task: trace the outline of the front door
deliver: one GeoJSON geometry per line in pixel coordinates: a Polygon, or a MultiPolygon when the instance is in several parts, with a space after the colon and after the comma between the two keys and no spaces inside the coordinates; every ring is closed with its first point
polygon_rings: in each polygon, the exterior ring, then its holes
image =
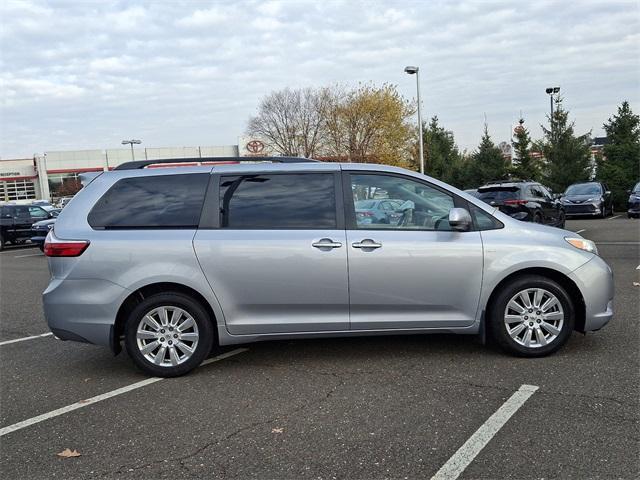
{"type": "Polygon", "coordinates": [[[194,239],[194,248],[206,276],[221,305],[228,331],[235,335],[349,330],[347,258],[340,180],[337,171],[317,173],[278,173],[220,176],[218,199],[220,215],[218,228],[199,229],[194,239]]]}
{"type": "Polygon", "coordinates": [[[482,281],[483,261],[482,243],[479,231],[457,232],[452,230],[448,222],[448,211],[455,206],[462,206],[464,201],[441,189],[408,176],[352,171],[343,183],[346,195],[351,330],[466,327],[472,324],[476,318],[482,281]],[[371,223],[371,219],[358,219],[352,206],[359,200],[389,198],[403,201],[397,210],[400,218],[390,223],[371,223]]]}

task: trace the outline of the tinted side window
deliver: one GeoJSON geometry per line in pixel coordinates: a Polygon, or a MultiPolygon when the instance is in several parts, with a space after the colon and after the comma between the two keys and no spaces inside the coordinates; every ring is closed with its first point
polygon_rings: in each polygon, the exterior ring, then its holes
{"type": "Polygon", "coordinates": [[[187,174],[139,177],[122,179],[115,183],[94,206],[88,217],[89,224],[94,228],[118,228],[125,229],[148,228],[197,228],[206,189],[210,175],[206,174],[187,174]]]}
{"type": "Polygon", "coordinates": [[[221,228],[255,229],[336,229],[337,225],[334,178],[333,174],[280,174],[237,176],[226,176],[221,178],[220,188],[221,228]]]}
{"type": "Polygon", "coordinates": [[[29,207],[30,216],[33,218],[38,219],[48,218],[48,216],[47,212],[43,209],[39,207],[35,206],[36,207],[29,207]]]}

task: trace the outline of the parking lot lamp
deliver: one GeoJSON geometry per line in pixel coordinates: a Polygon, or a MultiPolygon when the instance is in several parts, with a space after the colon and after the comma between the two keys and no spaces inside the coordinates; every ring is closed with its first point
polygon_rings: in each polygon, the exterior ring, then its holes
{"type": "Polygon", "coordinates": [[[133,139],[129,140],[124,140],[121,142],[123,145],[130,144],[131,148],[132,160],[136,161],[135,160],[134,151],[133,145],[134,147],[134,144],[141,144],[141,140],[133,139]]]}
{"type": "Polygon", "coordinates": [[[404,70],[406,73],[411,75],[416,74],[417,96],[418,129],[419,137],[419,152],[420,170],[421,174],[424,174],[424,164],[423,141],[423,132],[422,123],[420,91],[420,86],[419,67],[415,66],[407,66],[404,70]]]}
{"type": "Polygon", "coordinates": [[[550,97],[550,122],[552,133],[553,136],[553,108],[554,94],[558,94],[560,90],[560,87],[548,87],[545,91],[550,97]]]}

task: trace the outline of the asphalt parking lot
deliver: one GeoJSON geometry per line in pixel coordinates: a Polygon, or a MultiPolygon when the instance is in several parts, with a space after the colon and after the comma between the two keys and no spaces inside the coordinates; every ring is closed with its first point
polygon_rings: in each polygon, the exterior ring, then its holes
{"type": "Polygon", "coordinates": [[[602,220],[570,220],[566,227],[596,242],[602,256],[614,270],[616,286],[615,317],[602,331],[584,336],[575,332],[566,347],[554,356],[532,360],[513,358],[464,336],[409,336],[273,342],[248,345],[245,349],[228,349],[226,358],[217,358],[184,378],[154,381],[137,372],[125,353],[114,358],[106,348],[54,340],[51,336],[23,339],[48,332],[39,298],[48,281],[46,260],[36,248],[10,248],[0,254],[0,468],[3,478],[335,478],[432,478],[523,384],[538,387],[470,462],[459,478],[640,478],[640,285],[640,233],[640,221],[617,217],[602,220]],[[80,457],[62,458],[56,454],[67,448],[79,451],[80,457]],[[35,422],[12,431],[11,427],[27,420],[35,422]]]}

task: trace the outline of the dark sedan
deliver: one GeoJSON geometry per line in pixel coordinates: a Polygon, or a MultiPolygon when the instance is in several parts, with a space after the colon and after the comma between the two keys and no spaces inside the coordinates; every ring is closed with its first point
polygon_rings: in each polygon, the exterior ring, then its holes
{"type": "Polygon", "coordinates": [[[592,182],[577,183],[569,186],[562,197],[562,203],[567,216],[590,215],[604,218],[608,215],[613,214],[613,200],[611,192],[604,183],[594,181],[592,182]]]}
{"type": "Polygon", "coordinates": [[[49,212],[52,216],[51,218],[34,223],[31,227],[31,232],[32,236],[30,239],[30,241],[38,246],[42,250],[44,250],[44,243],[47,235],[55,223],[57,217],[61,209],[56,209],[49,212]]]}

